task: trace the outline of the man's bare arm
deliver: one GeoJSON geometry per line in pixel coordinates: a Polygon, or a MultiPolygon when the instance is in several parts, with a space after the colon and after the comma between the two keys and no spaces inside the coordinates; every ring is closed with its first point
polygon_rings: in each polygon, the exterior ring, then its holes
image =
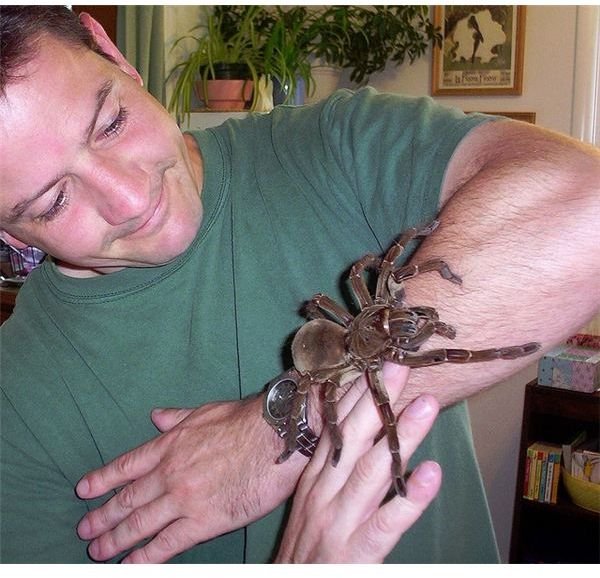
{"type": "Polygon", "coordinates": [[[449,364],[412,371],[404,402],[423,392],[434,393],[442,405],[451,404],[499,381],[534,361],[545,351],[583,326],[600,307],[600,152],[568,138],[522,123],[499,121],[477,127],[459,146],[447,170],[442,197],[441,225],[423,244],[412,260],[416,262],[435,256],[444,258],[463,280],[462,287],[452,284],[431,273],[407,282],[407,299],[413,305],[431,305],[437,308],[443,321],[455,326],[458,334],[454,342],[435,336],[422,348],[459,347],[477,349],[539,341],[543,348],[537,355],[516,360],[460,365],[449,364]]]}

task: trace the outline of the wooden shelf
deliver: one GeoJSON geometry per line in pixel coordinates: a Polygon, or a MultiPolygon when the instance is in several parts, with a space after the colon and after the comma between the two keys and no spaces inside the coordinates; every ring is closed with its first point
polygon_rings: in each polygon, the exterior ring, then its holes
{"type": "Polygon", "coordinates": [[[527,447],[536,440],[562,444],[570,441],[582,430],[587,431],[589,437],[597,437],[600,432],[600,392],[590,394],[542,386],[533,381],[526,386],[515,502],[510,557],[510,563],[600,563],[600,514],[580,507],[572,502],[561,484],[556,504],[541,503],[523,498],[522,493],[527,447]]]}

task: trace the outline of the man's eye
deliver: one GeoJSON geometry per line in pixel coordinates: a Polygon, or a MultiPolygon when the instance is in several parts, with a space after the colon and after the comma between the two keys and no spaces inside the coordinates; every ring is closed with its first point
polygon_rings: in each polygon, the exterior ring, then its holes
{"type": "Polygon", "coordinates": [[[128,111],[124,107],[120,107],[117,115],[113,122],[105,129],[103,130],[102,134],[105,138],[109,138],[120,134],[125,124],[128,115],[128,111]]]}
{"type": "Polygon", "coordinates": [[[61,214],[66,208],[68,204],[68,198],[65,192],[60,191],[55,200],[51,208],[40,216],[40,219],[46,222],[51,221],[61,214]]]}

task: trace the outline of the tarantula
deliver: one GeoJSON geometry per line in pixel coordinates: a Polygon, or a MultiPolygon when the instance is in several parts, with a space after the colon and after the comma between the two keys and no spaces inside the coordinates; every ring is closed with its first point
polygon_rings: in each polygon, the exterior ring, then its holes
{"type": "Polygon", "coordinates": [[[408,265],[394,269],[394,264],[412,239],[429,235],[439,224],[438,220],[421,229],[412,228],[401,235],[382,258],[368,253],[352,266],[349,276],[350,286],[360,308],[358,315],[354,316],[326,295],[317,294],[307,303],[306,315],[310,320],[297,331],[291,346],[294,365],[300,376],[293,404],[292,415],[287,425],[286,448],[276,462],[284,462],[297,448],[298,421],[309,390],[313,385],[324,386],[326,419],[334,446],[333,466],[339,461],[343,444],[337,421],[336,398],[339,387],[364,372],[380,411],[392,458],[393,489],[398,495],[405,496],[405,487],[395,417],[390,406],[388,394],[380,377],[380,371],[385,360],[415,368],[445,363],[467,363],[503,359],[510,360],[531,354],[539,349],[540,343],[533,342],[522,345],[473,351],[464,349],[437,349],[418,353],[420,346],[434,333],[453,340],[456,334],[453,327],[439,320],[438,312],[432,307],[404,307],[404,281],[426,272],[437,272],[445,279],[456,284],[463,283],[442,259],[431,259],[420,264],[408,265]],[[365,277],[366,270],[375,270],[378,274],[373,297],[368,289],[365,277]]]}

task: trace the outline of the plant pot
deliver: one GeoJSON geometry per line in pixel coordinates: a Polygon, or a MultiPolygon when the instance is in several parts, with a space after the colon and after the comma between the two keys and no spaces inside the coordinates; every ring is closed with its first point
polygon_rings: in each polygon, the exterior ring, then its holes
{"type": "Polygon", "coordinates": [[[253,82],[249,80],[217,80],[207,80],[204,91],[203,81],[196,81],[196,92],[199,98],[204,101],[206,108],[214,110],[244,110],[252,100],[253,90],[253,82]]]}
{"type": "Polygon", "coordinates": [[[244,63],[232,63],[220,62],[214,64],[211,72],[206,70],[200,72],[203,78],[208,71],[208,77],[205,82],[201,81],[196,81],[196,93],[208,109],[215,110],[243,110],[249,106],[252,101],[253,93],[253,84],[248,66],[244,63]]]}
{"type": "Polygon", "coordinates": [[[223,79],[232,80],[244,80],[252,78],[250,72],[248,65],[244,63],[238,63],[218,62],[213,65],[214,77],[215,80],[223,79]]]}

